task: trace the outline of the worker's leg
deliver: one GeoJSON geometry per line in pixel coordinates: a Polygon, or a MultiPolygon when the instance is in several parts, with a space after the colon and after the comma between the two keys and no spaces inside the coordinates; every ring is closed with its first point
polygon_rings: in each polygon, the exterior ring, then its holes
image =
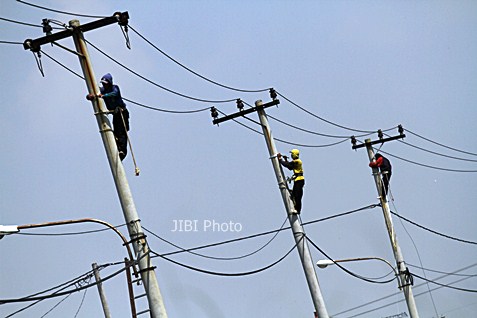
{"type": "Polygon", "coordinates": [[[293,195],[295,203],[295,208],[298,214],[299,213],[301,212],[302,204],[303,190],[304,184],[304,180],[299,180],[294,182],[293,191],[293,195]]]}
{"type": "Polygon", "coordinates": [[[120,113],[118,113],[113,115],[113,119],[114,133],[119,154],[121,160],[122,160],[126,157],[127,153],[127,134],[126,130],[129,126],[129,114],[127,113],[123,113],[124,121],[123,123],[123,120],[120,113]],[[124,123],[125,122],[126,122],[126,126],[125,128],[124,123]]]}

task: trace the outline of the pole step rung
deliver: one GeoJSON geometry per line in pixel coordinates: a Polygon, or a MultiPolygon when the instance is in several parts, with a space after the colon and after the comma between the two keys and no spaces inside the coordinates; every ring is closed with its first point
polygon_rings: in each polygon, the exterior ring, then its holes
{"type": "Polygon", "coordinates": [[[136,316],[138,316],[145,313],[150,312],[150,309],[148,309],[137,313],[136,316]]]}
{"type": "Polygon", "coordinates": [[[133,283],[133,284],[141,282],[143,280],[140,278],[138,278],[134,280],[133,279],[131,283],[133,283]]]}
{"type": "Polygon", "coordinates": [[[134,299],[138,299],[143,297],[147,295],[146,293],[139,295],[134,297],[134,299]]]}

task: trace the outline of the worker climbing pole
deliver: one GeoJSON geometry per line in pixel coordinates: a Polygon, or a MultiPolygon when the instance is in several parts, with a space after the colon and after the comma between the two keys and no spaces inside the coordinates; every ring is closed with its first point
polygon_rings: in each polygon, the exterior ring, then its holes
{"type": "MultiPolygon", "coordinates": [[[[112,24],[117,23],[122,27],[126,26],[129,16],[127,12],[117,12],[112,16],[81,25],[78,20],[70,20],[68,29],[33,40],[27,39],[24,43],[24,48],[33,52],[41,52],[40,46],[52,42],[57,46],[65,48],[55,42],[64,38],[73,37],[76,50],[66,49],[78,56],[83,72],[88,91],[88,95],[92,95],[91,100],[96,119],[113,177],[129,233],[130,242],[133,246],[136,258],[133,263],[138,265],[141,278],[148,301],[150,315],[154,318],[166,318],[167,315],[155,272],[156,267],[152,265],[149,248],[143,231],[140,222],[123,166],[120,160],[119,146],[124,151],[124,144],[116,145],[116,139],[107,116],[110,112],[105,106],[105,98],[109,92],[99,90],[93,70],[83,33],[92,30],[112,24]]],[[[121,106],[114,127],[124,127],[127,133],[126,116],[121,116],[121,106]]],[[[109,83],[112,84],[112,77],[109,83]]]]}
{"type": "Polygon", "coordinates": [[[289,182],[293,181],[293,188],[291,193],[291,197],[294,203],[295,209],[297,214],[301,214],[303,192],[303,188],[305,184],[304,174],[302,161],[299,157],[300,153],[298,149],[293,149],[290,151],[292,159],[290,163],[287,156],[282,156],[280,152],[276,155],[282,165],[290,170],[293,170],[294,174],[289,180],[289,182]]]}
{"type": "MultiPolygon", "coordinates": [[[[290,192],[286,183],[286,179],[279,161],[279,155],[281,156],[277,151],[265,111],[266,108],[276,105],[280,103],[274,90],[270,89],[271,102],[263,104],[261,100],[256,101],[255,107],[245,110],[239,108],[239,112],[218,119],[218,113],[214,106],[211,109],[211,114],[213,118],[213,123],[218,125],[219,123],[255,112],[257,112],[259,117],[268,150],[269,158],[273,166],[278,185],[287,214],[305,275],[308,285],[315,311],[315,316],[321,318],[327,318],[329,317],[320,288],[317,275],[314,266],[305,233],[300,221],[299,216],[291,197],[290,192]]],[[[297,171],[297,179],[304,180],[302,167],[294,166],[297,171]]]]}

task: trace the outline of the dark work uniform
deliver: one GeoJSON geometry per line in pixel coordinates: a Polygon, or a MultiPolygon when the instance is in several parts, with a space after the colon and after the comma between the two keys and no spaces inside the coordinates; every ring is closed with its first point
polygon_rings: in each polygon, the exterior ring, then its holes
{"type": "Polygon", "coordinates": [[[376,161],[371,162],[369,165],[371,167],[377,167],[380,169],[382,177],[383,185],[382,189],[382,193],[385,197],[388,194],[389,182],[391,178],[392,172],[392,167],[390,161],[386,158],[384,157],[380,154],[376,154],[375,157],[376,161]]]}
{"type": "Polygon", "coordinates": [[[103,87],[100,87],[100,92],[108,110],[113,111],[113,129],[120,158],[122,160],[127,156],[127,131],[129,131],[129,113],[123,100],[122,99],[119,87],[113,84],[112,76],[108,72],[101,80],[103,87]]]}

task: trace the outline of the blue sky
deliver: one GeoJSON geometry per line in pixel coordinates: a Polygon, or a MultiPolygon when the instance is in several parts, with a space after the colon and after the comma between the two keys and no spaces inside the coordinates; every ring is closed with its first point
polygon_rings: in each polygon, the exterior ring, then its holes
{"type": "MultiPolygon", "coordinates": [[[[257,90],[271,87],[310,113],[347,128],[372,131],[404,125],[407,143],[458,159],[432,154],[394,140],[380,149],[404,160],[393,157],[392,210],[423,227],[460,239],[476,242],[477,219],[474,202],[477,185],[476,145],[477,61],[477,3],[473,1],[148,1],[41,1],[42,6],[75,13],[104,16],[119,11],[129,11],[129,25],[170,56],[205,77],[234,88],[257,90]],[[423,140],[414,134],[469,153],[458,152],[423,140]],[[474,171],[454,172],[442,169],[474,171]]],[[[150,110],[128,102],[131,119],[130,137],[141,175],[136,178],[131,155],[123,162],[143,228],[186,249],[281,228],[286,216],[263,137],[231,121],[214,127],[208,110],[192,114],[174,114],[150,110]],[[211,222],[240,224],[240,231],[211,231],[202,225],[211,222]],[[174,231],[175,222],[196,219],[198,231],[174,231]]],[[[2,109],[0,119],[2,180],[0,184],[0,225],[26,224],[95,217],[117,226],[125,223],[90,102],[84,98],[88,91],[83,81],[43,55],[44,78],[38,70],[33,55],[20,45],[0,44],[2,109]]],[[[279,264],[259,274],[240,277],[210,276],[155,258],[154,264],[169,317],[313,317],[313,307],[296,250],[279,264]]],[[[104,264],[122,261],[126,254],[117,236],[110,231],[63,236],[11,235],[0,240],[0,299],[18,298],[53,287],[89,271],[92,263],[104,264]]],[[[281,153],[300,148],[306,180],[302,217],[304,223],[378,203],[366,151],[353,151],[348,140],[331,147],[304,147],[276,142],[281,153]]],[[[184,70],[129,31],[132,48],[128,50],[118,25],[113,25],[84,34],[87,40],[118,61],[156,83],[184,95],[212,101],[240,98],[249,104],[270,98],[267,92],[247,93],[220,88],[184,70]]],[[[440,236],[394,217],[399,244],[412,272],[424,277],[422,266],[428,279],[466,289],[477,290],[476,274],[477,248],[470,244],[440,236]],[[441,274],[455,272],[461,276],[441,274]]],[[[395,262],[379,207],[305,226],[307,236],[334,259],[374,256],[395,262]]],[[[408,311],[396,283],[369,284],[332,267],[316,270],[329,314],[338,317],[387,317],[408,311]]],[[[88,46],[97,79],[109,71],[126,98],[157,108],[177,111],[196,110],[214,106],[224,113],[236,112],[235,103],[202,103],[172,94],[139,78],[88,46]]],[[[359,133],[328,124],[281,98],[281,105],[266,110],[269,115],[303,129],[344,138],[328,138],[299,131],[270,118],[274,137],[302,145],[328,145],[359,133]]],[[[477,309],[476,294],[428,284],[416,277],[414,292],[421,317],[473,318],[477,309]]],[[[265,267],[282,257],[295,243],[290,231],[283,231],[259,253],[236,261],[217,261],[184,253],[173,256],[174,260],[194,267],[224,273],[241,273],[265,267]]],[[[0,17],[38,25],[45,17],[66,23],[76,16],[50,12],[10,0],[0,3],[0,17]]],[[[113,317],[130,317],[125,276],[121,274],[103,284],[113,317]]],[[[249,254],[269,242],[271,235],[201,250],[206,256],[233,257],[249,254]]],[[[4,21],[0,21],[0,40],[18,42],[43,36],[42,29],[4,21]]],[[[377,278],[390,272],[386,265],[378,261],[346,263],[346,268],[362,276],[377,278]]],[[[75,292],[45,317],[74,317],[85,292],[75,292]]],[[[98,317],[102,313],[96,289],[88,289],[77,317],[98,317]]],[[[81,73],[77,56],[46,44],[42,50],[76,72],[81,73]]],[[[22,232],[48,234],[97,230],[101,226],[82,224],[22,232]]],[[[63,297],[39,303],[14,317],[42,317],[63,297]]],[[[148,244],[156,253],[167,253],[176,249],[149,233],[148,244]]],[[[0,316],[6,316],[28,304],[0,305],[0,316]]],[[[122,267],[111,266],[100,272],[103,277],[122,267]]],[[[241,118],[240,123],[259,130],[254,122],[241,118]]],[[[326,258],[312,247],[314,261],[326,258]]],[[[59,43],[73,49],[71,38],[59,43]]],[[[79,17],[82,24],[96,19],[79,17]]]]}

